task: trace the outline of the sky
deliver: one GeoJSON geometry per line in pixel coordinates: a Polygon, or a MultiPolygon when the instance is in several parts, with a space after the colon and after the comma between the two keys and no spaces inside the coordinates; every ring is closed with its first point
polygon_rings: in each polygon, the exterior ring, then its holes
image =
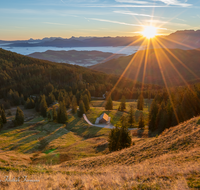
{"type": "Polygon", "coordinates": [[[26,40],[31,38],[36,39],[41,39],[45,37],[56,37],[69,38],[73,36],[77,37],[82,36],[95,36],[100,37],[109,36],[113,37],[118,36],[134,36],[143,30],[145,26],[152,25],[157,27],[159,35],[167,35],[178,30],[196,30],[200,29],[200,0],[0,0],[0,40],[26,40]]]}

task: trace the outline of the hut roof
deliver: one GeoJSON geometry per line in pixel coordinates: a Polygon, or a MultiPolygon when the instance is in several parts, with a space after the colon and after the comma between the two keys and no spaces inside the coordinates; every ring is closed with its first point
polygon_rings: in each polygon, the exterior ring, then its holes
{"type": "Polygon", "coordinates": [[[104,119],[106,121],[108,121],[109,120],[109,116],[105,113],[103,113],[99,118],[99,120],[104,119]]]}

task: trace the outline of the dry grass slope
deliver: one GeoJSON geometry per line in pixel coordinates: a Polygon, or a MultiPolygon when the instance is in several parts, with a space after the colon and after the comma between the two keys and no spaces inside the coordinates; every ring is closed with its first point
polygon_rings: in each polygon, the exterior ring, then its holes
{"type": "Polygon", "coordinates": [[[10,175],[10,178],[20,176],[28,175],[28,179],[37,179],[41,182],[30,183],[18,182],[8,183],[10,182],[0,182],[0,189],[66,189],[111,189],[154,190],[168,190],[172,189],[177,190],[196,189],[200,188],[200,137],[200,126],[198,123],[198,118],[192,118],[192,119],[177,126],[163,132],[159,137],[137,140],[135,145],[124,150],[101,156],[96,157],[92,157],[74,161],[68,161],[61,164],[47,167],[43,166],[35,166],[34,171],[29,168],[25,171],[19,170],[19,172],[1,172],[0,177],[1,181],[5,175],[10,175]]]}

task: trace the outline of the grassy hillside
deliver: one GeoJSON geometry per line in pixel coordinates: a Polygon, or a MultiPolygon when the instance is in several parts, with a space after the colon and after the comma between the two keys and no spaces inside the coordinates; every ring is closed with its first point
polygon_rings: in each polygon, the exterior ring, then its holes
{"type": "MultiPolygon", "coordinates": [[[[0,175],[0,179],[9,174],[9,178],[18,177],[22,177],[27,174],[28,179],[37,180],[41,181],[33,183],[15,182],[11,183],[7,182],[1,182],[0,185],[1,189],[20,189],[25,188],[31,189],[40,188],[47,189],[50,187],[56,189],[133,189],[135,190],[140,189],[145,190],[149,189],[153,190],[182,189],[199,189],[200,185],[199,177],[200,165],[199,161],[200,153],[199,144],[200,146],[200,126],[199,117],[190,120],[163,132],[160,136],[151,138],[144,138],[134,139],[135,145],[132,146],[124,150],[100,156],[82,159],[74,161],[72,160],[62,163],[61,165],[49,166],[41,164],[32,165],[26,164],[29,159],[24,156],[20,156],[24,161],[21,167],[14,165],[17,155],[19,160],[19,154],[11,151],[3,155],[8,155],[1,160],[1,169],[3,169],[0,175]],[[6,158],[10,155],[10,161],[6,158]],[[6,172],[6,167],[10,171],[6,172]],[[6,161],[12,162],[12,164],[6,161]]],[[[69,138],[71,142],[76,140],[69,138]]],[[[83,146],[88,147],[85,143],[83,146]]]]}
{"type": "MultiPolygon", "coordinates": [[[[163,74],[165,78],[168,85],[171,86],[185,84],[183,79],[188,82],[189,81],[199,79],[199,74],[200,68],[199,64],[200,62],[200,58],[199,49],[195,50],[165,49],[150,49],[147,55],[147,60],[145,77],[144,81],[153,84],[164,84],[163,74]],[[163,75],[160,73],[162,68],[163,75]]],[[[124,76],[141,82],[143,78],[144,69],[146,52],[145,50],[129,56],[124,56],[117,59],[114,59],[107,62],[98,64],[90,67],[91,69],[104,72],[110,74],[116,74],[121,75],[130,62],[130,66],[124,76]],[[138,77],[136,79],[137,73],[139,71],[138,77]],[[131,61],[133,57],[135,60],[131,61]],[[141,68],[139,67],[141,63],[141,68]]]]}

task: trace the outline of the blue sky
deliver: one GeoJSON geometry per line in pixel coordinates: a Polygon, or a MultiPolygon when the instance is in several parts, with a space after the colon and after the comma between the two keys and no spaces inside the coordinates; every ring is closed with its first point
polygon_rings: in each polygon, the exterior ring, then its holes
{"type": "Polygon", "coordinates": [[[33,38],[36,39],[40,39],[46,37],[58,37],[69,38],[73,36],[133,36],[138,35],[138,32],[142,31],[144,26],[151,24],[162,29],[157,30],[161,34],[169,34],[177,30],[193,29],[195,30],[200,29],[200,0],[33,0],[0,0],[0,40],[17,40],[33,38]]]}

